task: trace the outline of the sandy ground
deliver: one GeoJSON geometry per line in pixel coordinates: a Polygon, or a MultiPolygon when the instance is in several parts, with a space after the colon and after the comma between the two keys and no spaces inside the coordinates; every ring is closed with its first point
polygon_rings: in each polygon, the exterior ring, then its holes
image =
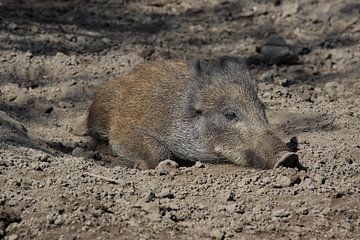
{"type": "Polygon", "coordinates": [[[100,0],[53,1],[35,0],[0,0],[0,239],[228,239],[360,239],[360,231],[360,5],[357,0],[249,1],[203,0],[110,1],[100,0]],[[88,141],[82,121],[97,87],[105,81],[129,70],[138,63],[157,59],[201,57],[219,55],[237,55],[248,59],[271,123],[285,139],[297,136],[299,144],[299,156],[307,171],[295,169],[253,170],[227,164],[198,164],[165,172],[155,170],[141,171],[110,162],[97,153],[84,149],[88,141]],[[290,51],[290,58],[275,59],[265,54],[269,41],[274,52],[290,51]],[[283,37],[288,45],[275,43],[268,40],[275,34],[283,37]]]}

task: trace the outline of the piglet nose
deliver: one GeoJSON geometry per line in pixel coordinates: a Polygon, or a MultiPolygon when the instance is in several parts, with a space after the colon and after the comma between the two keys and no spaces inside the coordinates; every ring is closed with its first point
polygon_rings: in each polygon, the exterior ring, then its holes
{"type": "Polygon", "coordinates": [[[274,168],[277,168],[281,166],[286,167],[293,168],[297,168],[300,170],[305,170],[305,168],[303,167],[299,161],[299,159],[298,155],[292,152],[285,151],[281,151],[277,156],[278,156],[278,161],[275,163],[274,168]]]}

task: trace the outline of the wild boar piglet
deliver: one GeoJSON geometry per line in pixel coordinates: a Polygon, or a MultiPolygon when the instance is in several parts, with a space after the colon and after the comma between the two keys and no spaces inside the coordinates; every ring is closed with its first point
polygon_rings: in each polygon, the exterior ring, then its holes
{"type": "Polygon", "coordinates": [[[133,162],[135,166],[145,169],[155,168],[159,162],[166,159],[209,162],[231,162],[239,165],[263,169],[275,167],[280,165],[291,166],[298,164],[298,156],[289,150],[287,146],[270,128],[265,113],[263,104],[258,98],[253,79],[243,61],[234,57],[219,57],[212,59],[197,59],[189,62],[180,60],[174,61],[160,61],[138,65],[130,72],[114,80],[108,82],[98,93],[89,110],[88,123],[89,132],[92,137],[99,141],[103,140],[108,141],[113,151],[117,154],[119,159],[133,162]]]}

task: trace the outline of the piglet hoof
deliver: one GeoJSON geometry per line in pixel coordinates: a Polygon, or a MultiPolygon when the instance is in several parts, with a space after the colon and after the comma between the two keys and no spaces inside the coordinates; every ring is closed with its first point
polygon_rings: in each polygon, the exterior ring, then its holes
{"type": "Polygon", "coordinates": [[[293,168],[297,168],[300,170],[306,170],[306,169],[299,161],[298,155],[292,152],[288,152],[284,151],[279,154],[280,157],[279,160],[275,163],[274,168],[283,167],[293,168]]]}
{"type": "Polygon", "coordinates": [[[168,159],[160,162],[155,169],[157,171],[162,175],[166,175],[170,173],[171,172],[175,172],[178,167],[178,163],[177,163],[174,161],[168,159]]]}

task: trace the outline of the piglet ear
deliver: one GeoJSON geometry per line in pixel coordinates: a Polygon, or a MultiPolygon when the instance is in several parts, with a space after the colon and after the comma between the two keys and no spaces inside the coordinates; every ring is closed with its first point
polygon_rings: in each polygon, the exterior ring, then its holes
{"type": "Polygon", "coordinates": [[[193,89],[190,93],[188,100],[188,104],[189,110],[191,117],[197,117],[201,115],[202,115],[203,111],[202,101],[201,94],[195,89],[193,89]]]}
{"type": "Polygon", "coordinates": [[[190,70],[192,75],[195,76],[199,75],[202,71],[201,60],[199,59],[193,59],[191,62],[190,66],[190,70]]]}
{"type": "Polygon", "coordinates": [[[208,60],[202,59],[195,59],[191,61],[190,70],[192,79],[196,81],[200,80],[198,79],[202,79],[205,77],[209,74],[209,67],[208,60]]]}
{"type": "Polygon", "coordinates": [[[240,58],[227,56],[224,56],[217,59],[219,69],[226,70],[233,70],[235,71],[240,69],[244,67],[244,63],[240,58]]]}
{"type": "Polygon", "coordinates": [[[189,103],[190,110],[192,117],[196,117],[202,114],[203,110],[202,109],[202,103],[201,94],[202,90],[205,85],[211,84],[211,78],[208,71],[209,71],[208,60],[200,59],[195,59],[193,60],[192,60],[189,69],[190,67],[190,74],[192,87],[190,88],[189,103]]]}
{"type": "Polygon", "coordinates": [[[191,72],[196,76],[203,76],[207,75],[210,76],[218,74],[224,74],[225,72],[229,72],[233,71],[235,72],[240,70],[247,69],[245,65],[245,62],[239,58],[235,57],[225,56],[221,56],[223,57],[219,57],[211,59],[194,59],[191,63],[191,72]]]}
{"type": "Polygon", "coordinates": [[[225,73],[240,76],[242,76],[242,78],[246,78],[250,79],[251,78],[249,73],[248,68],[246,65],[246,62],[244,61],[240,58],[235,57],[223,56],[218,59],[218,62],[219,70],[224,72],[222,73],[225,73]]]}
{"type": "Polygon", "coordinates": [[[221,74],[217,61],[213,59],[193,59],[190,66],[191,79],[195,89],[204,86],[211,84],[215,81],[216,77],[214,76],[220,76],[221,74]]]}
{"type": "Polygon", "coordinates": [[[254,82],[248,69],[248,67],[246,63],[243,59],[235,57],[224,56],[219,58],[218,59],[219,72],[221,72],[223,76],[227,76],[226,77],[222,79],[226,80],[225,79],[229,82],[240,83],[246,84],[249,87],[254,88],[254,82]]]}
{"type": "Polygon", "coordinates": [[[212,59],[196,59],[191,62],[191,76],[194,81],[202,83],[211,83],[217,79],[222,79],[231,82],[242,81],[246,79],[248,80],[252,78],[251,77],[244,61],[240,58],[227,56],[219,57],[212,59]]]}

